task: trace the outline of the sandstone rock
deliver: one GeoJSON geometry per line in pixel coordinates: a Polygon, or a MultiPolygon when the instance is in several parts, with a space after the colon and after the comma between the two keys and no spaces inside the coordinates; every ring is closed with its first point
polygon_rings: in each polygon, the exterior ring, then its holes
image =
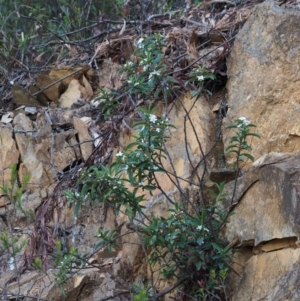
{"type": "MultiPolygon", "coordinates": [[[[298,300],[300,296],[298,288],[300,277],[299,270],[296,263],[300,260],[299,242],[300,232],[299,209],[300,188],[299,184],[300,174],[300,153],[292,154],[269,153],[256,161],[255,166],[245,176],[238,178],[236,185],[236,193],[233,199],[234,209],[234,215],[230,217],[229,222],[226,226],[226,237],[230,241],[237,236],[242,247],[233,257],[233,269],[228,280],[229,286],[232,290],[230,300],[234,301],[261,300],[279,301],[284,300],[298,300]]],[[[234,181],[225,186],[230,197],[234,188],[234,181]]],[[[230,207],[230,200],[225,206],[230,207]]]]}
{"type": "MultiPolygon", "coordinates": [[[[10,296],[14,294],[24,297],[24,300],[28,301],[34,298],[40,298],[45,300],[60,301],[65,301],[82,300],[87,296],[90,298],[87,300],[99,300],[99,295],[102,298],[110,295],[113,296],[114,291],[116,284],[111,278],[110,273],[99,273],[99,268],[92,268],[87,270],[83,270],[78,274],[70,278],[64,286],[66,296],[65,298],[62,294],[61,288],[56,285],[55,281],[54,270],[48,270],[46,275],[37,271],[35,271],[21,275],[19,280],[8,285],[5,290],[1,289],[6,286],[4,280],[8,279],[6,276],[5,279],[1,279],[0,284],[1,282],[0,296],[10,296]]],[[[118,301],[118,298],[114,299],[118,301]]]]}
{"type": "Polygon", "coordinates": [[[258,246],[253,249],[253,253],[256,254],[258,254],[264,252],[269,252],[282,249],[291,248],[297,248],[297,238],[293,237],[289,238],[281,239],[275,239],[268,242],[264,244],[258,246]]]}
{"type": "Polygon", "coordinates": [[[77,132],[72,129],[66,131],[54,132],[50,124],[40,120],[40,124],[44,124],[42,126],[36,129],[29,118],[22,114],[18,114],[14,119],[14,125],[17,132],[15,136],[17,144],[21,157],[21,163],[19,169],[20,180],[22,180],[25,174],[30,174],[31,178],[29,187],[31,190],[40,189],[48,186],[55,182],[58,173],[63,171],[67,167],[71,165],[77,159],[76,152],[69,144],[71,140],[73,144],[77,140],[72,140],[77,132]]]}
{"type": "MultiPolygon", "coordinates": [[[[4,183],[10,180],[10,175],[11,173],[10,168],[12,164],[18,164],[19,158],[20,155],[15,142],[13,138],[13,132],[11,127],[7,126],[0,126],[0,186],[3,186],[4,183]]],[[[1,204],[1,199],[0,202],[1,204]]]]}
{"type": "MultiPolygon", "coordinates": [[[[228,114],[224,121],[223,137],[225,145],[234,131],[224,129],[236,119],[243,116],[257,125],[256,131],[261,135],[262,139],[250,138],[249,141],[253,149],[252,155],[257,159],[264,154],[271,152],[296,152],[300,147],[299,107],[300,97],[298,83],[300,79],[299,67],[300,63],[299,50],[299,40],[300,28],[298,24],[300,12],[295,10],[286,10],[271,1],[267,1],[255,7],[249,19],[237,36],[228,61],[228,70],[229,80],[227,85],[228,93],[228,114]]],[[[247,162],[245,168],[250,169],[251,162],[247,162]]]]}
{"type": "Polygon", "coordinates": [[[122,86],[121,77],[119,70],[121,67],[121,65],[112,62],[108,60],[104,60],[101,65],[101,69],[100,67],[98,71],[99,81],[99,88],[104,89],[117,89],[122,86]]]}
{"type": "Polygon", "coordinates": [[[290,248],[266,253],[262,253],[256,256],[251,257],[247,262],[243,273],[239,276],[234,277],[236,281],[232,281],[232,287],[233,291],[230,300],[233,301],[256,301],[260,300],[273,301],[280,301],[285,300],[294,301],[298,301],[300,297],[299,285],[300,281],[299,263],[300,257],[300,248],[292,249],[290,248]]]}
{"type": "MultiPolygon", "coordinates": [[[[236,205],[233,210],[235,214],[231,216],[226,228],[226,236],[230,242],[237,235],[242,245],[252,245],[256,246],[261,243],[273,240],[300,236],[299,204],[300,190],[299,182],[300,176],[300,153],[276,163],[272,163],[255,168],[249,172],[246,176],[238,179],[236,194],[233,201],[236,205]]],[[[234,183],[232,182],[226,186],[227,192],[230,197],[233,191],[234,183]]]]}
{"type": "Polygon", "coordinates": [[[69,108],[78,100],[82,97],[82,89],[84,89],[80,84],[78,80],[74,79],[70,82],[70,83],[67,90],[62,94],[58,101],[61,108],[69,108]]]}
{"type": "MultiPolygon", "coordinates": [[[[214,116],[205,97],[202,97],[197,100],[187,93],[175,102],[168,115],[168,122],[176,127],[171,129],[166,134],[170,137],[167,141],[166,146],[169,152],[169,156],[173,159],[173,168],[168,160],[162,160],[165,168],[167,170],[172,174],[176,173],[178,177],[189,178],[194,167],[195,168],[204,155],[206,155],[214,141],[214,126],[213,124],[214,116]]],[[[164,173],[158,173],[157,176],[159,183],[164,191],[172,191],[174,188],[174,183],[164,173]]],[[[203,173],[203,163],[197,169],[198,174],[203,173]]],[[[182,187],[189,186],[188,182],[180,181],[182,187]]],[[[163,113],[163,106],[157,110],[163,113]]]]}
{"type": "Polygon", "coordinates": [[[89,133],[88,130],[88,125],[83,121],[79,118],[75,117],[73,119],[74,127],[77,131],[80,144],[81,153],[84,160],[85,162],[91,154],[93,150],[93,145],[92,138],[89,133]]]}
{"type": "Polygon", "coordinates": [[[50,77],[48,74],[44,73],[45,74],[40,74],[36,79],[36,86],[39,90],[43,90],[43,94],[45,94],[49,100],[50,100],[53,102],[57,102],[64,88],[64,84],[63,86],[62,82],[58,82],[53,85],[54,82],[56,82],[56,80],[50,77]],[[50,87],[44,90],[44,88],[48,87],[49,85],[50,87]]]}
{"type": "Polygon", "coordinates": [[[93,95],[94,94],[91,85],[84,75],[83,74],[82,81],[82,82],[87,94],[87,98],[90,99],[93,95]]]}

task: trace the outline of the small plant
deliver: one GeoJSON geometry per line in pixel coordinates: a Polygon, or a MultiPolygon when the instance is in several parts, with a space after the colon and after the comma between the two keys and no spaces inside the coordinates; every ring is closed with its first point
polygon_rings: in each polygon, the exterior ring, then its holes
{"type": "MultiPolygon", "coordinates": [[[[141,99],[146,99],[151,102],[161,98],[168,100],[172,95],[172,90],[177,88],[176,81],[172,76],[168,75],[167,65],[164,61],[164,54],[162,50],[165,45],[163,37],[159,34],[155,34],[146,38],[141,37],[137,42],[135,53],[139,63],[135,63],[128,61],[120,71],[124,73],[126,78],[126,82],[124,87],[125,93],[129,97],[134,100],[141,99]]],[[[118,95],[115,91],[109,92],[100,89],[100,94],[94,101],[101,103],[102,111],[106,119],[119,109],[123,105],[122,101],[118,101],[118,95]]]]}
{"type": "Polygon", "coordinates": [[[145,290],[143,290],[138,293],[139,294],[134,295],[133,300],[136,301],[148,301],[147,295],[147,291],[145,290]]]}
{"type": "Polygon", "coordinates": [[[250,129],[251,127],[255,127],[257,126],[253,124],[244,117],[241,117],[236,120],[234,124],[229,125],[227,128],[233,128],[237,129],[237,131],[235,135],[229,140],[229,145],[226,149],[226,153],[229,154],[233,153],[236,157],[236,160],[233,165],[234,169],[238,169],[239,163],[239,162],[243,162],[246,158],[250,159],[253,163],[254,159],[253,157],[249,152],[253,151],[252,150],[252,149],[249,144],[248,145],[247,139],[249,136],[253,136],[259,138],[260,138],[260,135],[256,133],[251,132],[250,129]]]}
{"type": "Polygon", "coordinates": [[[211,92],[207,89],[206,89],[204,84],[206,80],[215,80],[215,75],[206,70],[204,67],[200,66],[199,67],[191,72],[188,80],[186,81],[185,86],[189,86],[188,85],[192,87],[191,94],[193,97],[197,97],[198,98],[204,93],[211,95],[211,92]]]}
{"type": "Polygon", "coordinates": [[[69,250],[64,250],[64,246],[62,245],[61,241],[56,241],[56,249],[53,255],[53,258],[56,269],[54,273],[56,282],[61,288],[63,296],[67,296],[65,294],[64,286],[70,277],[71,274],[79,270],[79,268],[84,266],[85,262],[83,259],[84,255],[79,255],[77,248],[71,246],[69,250]]]}
{"type": "Polygon", "coordinates": [[[224,282],[225,277],[229,268],[228,264],[230,260],[231,252],[225,240],[220,237],[220,226],[223,222],[227,214],[218,209],[218,203],[223,201],[226,195],[223,193],[224,183],[216,185],[219,190],[209,208],[201,207],[196,215],[191,215],[186,212],[179,203],[174,203],[174,209],[170,209],[171,215],[167,218],[157,217],[153,216],[150,224],[142,229],[147,234],[143,238],[143,244],[152,251],[149,256],[150,263],[154,266],[158,264],[161,268],[162,275],[167,279],[180,276],[197,285],[201,285],[205,290],[211,293],[221,295],[223,289],[221,286],[224,282]]]}
{"type": "MultiPolygon", "coordinates": [[[[4,196],[8,198],[11,203],[13,207],[12,209],[14,212],[13,216],[15,216],[16,211],[22,212],[25,216],[31,220],[35,219],[34,218],[34,212],[31,210],[25,210],[22,204],[23,194],[26,190],[30,178],[29,174],[25,176],[22,184],[19,184],[18,177],[17,169],[17,165],[11,165],[11,174],[9,182],[4,183],[4,185],[0,186],[0,190],[4,196]]],[[[0,233],[0,254],[7,252],[10,257],[9,264],[11,269],[17,269],[16,261],[16,257],[17,253],[23,249],[27,243],[25,239],[21,240],[19,236],[13,232],[14,223],[14,219],[12,218],[7,221],[8,231],[4,231],[0,233]]]]}
{"type": "Polygon", "coordinates": [[[16,210],[18,210],[28,217],[32,220],[34,219],[34,211],[32,210],[25,210],[22,205],[22,201],[23,193],[26,191],[28,183],[30,179],[30,175],[25,175],[24,179],[22,184],[19,184],[18,179],[17,165],[15,164],[11,166],[11,174],[10,181],[3,184],[5,185],[1,186],[0,185],[0,189],[5,196],[9,199],[16,210]]]}

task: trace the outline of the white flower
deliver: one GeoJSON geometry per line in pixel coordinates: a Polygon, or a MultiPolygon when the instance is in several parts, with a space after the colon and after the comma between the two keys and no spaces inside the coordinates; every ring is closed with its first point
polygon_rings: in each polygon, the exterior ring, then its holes
{"type": "Polygon", "coordinates": [[[149,65],[145,65],[143,68],[144,71],[147,71],[149,67],[149,65]]]}
{"type": "Polygon", "coordinates": [[[144,182],[139,182],[138,185],[141,186],[139,187],[144,186],[144,182]]]}
{"type": "Polygon", "coordinates": [[[161,75],[160,71],[155,70],[149,74],[149,80],[154,76],[160,76],[161,75]]]}
{"type": "Polygon", "coordinates": [[[157,127],[156,132],[158,132],[159,134],[160,130],[159,127],[158,129],[157,127]]]}
{"type": "Polygon", "coordinates": [[[199,227],[198,225],[196,229],[200,231],[203,229],[204,231],[209,232],[209,230],[205,227],[204,227],[201,225],[199,225],[199,227]]]}
{"type": "Polygon", "coordinates": [[[140,84],[137,82],[133,84],[135,85],[133,86],[138,86],[140,84]]]}
{"type": "Polygon", "coordinates": [[[198,81],[204,81],[204,76],[202,74],[201,76],[197,76],[198,81]]]}
{"type": "Polygon", "coordinates": [[[130,84],[134,81],[131,80],[128,80],[127,83],[130,84]]]}
{"type": "Polygon", "coordinates": [[[144,60],[141,60],[139,65],[142,66],[147,64],[147,59],[142,59],[144,60]]]}
{"type": "Polygon", "coordinates": [[[123,153],[121,151],[117,153],[116,156],[117,157],[123,157],[123,153]]]}
{"type": "Polygon", "coordinates": [[[150,114],[149,117],[150,122],[155,123],[157,121],[157,117],[153,114],[150,114]]]}
{"type": "Polygon", "coordinates": [[[244,117],[241,117],[237,119],[241,121],[242,121],[243,124],[247,126],[247,124],[248,126],[251,122],[244,117]]]}
{"type": "Polygon", "coordinates": [[[137,42],[137,47],[141,49],[144,48],[144,43],[143,45],[144,38],[140,38],[137,42]]]}

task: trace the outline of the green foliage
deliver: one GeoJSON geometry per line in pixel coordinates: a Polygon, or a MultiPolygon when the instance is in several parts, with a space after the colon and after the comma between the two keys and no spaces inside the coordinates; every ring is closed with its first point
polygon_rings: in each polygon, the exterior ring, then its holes
{"type": "Polygon", "coordinates": [[[104,247],[108,247],[107,248],[110,253],[118,249],[119,245],[117,242],[117,233],[116,229],[103,231],[102,228],[99,228],[98,231],[98,235],[95,237],[102,239],[96,244],[95,248],[98,249],[100,249],[104,247]]]}
{"type": "Polygon", "coordinates": [[[16,235],[10,235],[12,234],[7,231],[5,231],[0,233],[0,254],[1,254],[7,251],[11,252],[14,256],[16,254],[23,249],[26,244],[26,240],[23,240],[19,242],[19,237],[16,235]]]}
{"type": "Polygon", "coordinates": [[[134,295],[133,300],[136,301],[148,301],[147,295],[147,291],[145,290],[141,290],[139,293],[134,295]]]}
{"type": "Polygon", "coordinates": [[[207,89],[205,88],[204,84],[206,80],[215,80],[215,75],[206,70],[204,67],[200,66],[195,70],[193,70],[190,74],[190,78],[186,81],[185,86],[191,85],[192,83],[192,87],[197,87],[197,90],[191,90],[191,95],[198,98],[204,93],[211,95],[211,92],[207,89]]]}
{"type": "Polygon", "coordinates": [[[1,192],[2,190],[2,194],[6,196],[11,202],[15,207],[18,210],[28,217],[32,220],[34,219],[34,211],[32,210],[25,210],[22,205],[22,197],[24,192],[26,191],[28,183],[30,179],[30,175],[28,174],[24,176],[23,183],[19,186],[18,179],[17,164],[16,166],[15,164],[11,166],[11,174],[10,181],[3,184],[5,185],[1,186],[0,187],[1,192]]]}
{"type": "Polygon", "coordinates": [[[143,242],[147,249],[151,249],[149,260],[153,266],[159,264],[163,276],[167,279],[180,275],[187,278],[204,282],[206,290],[215,293],[223,282],[224,276],[228,271],[230,258],[231,253],[227,244],[219,235],[220,226],[226,217],[226,213],[219,209],[218,203],[223,201],[226,195],[223,193],[224,183],[216,186],[220,190],[216,195],[214,201],[209,208],[200,207],[199,212],[195,215],[191,215],[186,212],[179,203],[175,203],[174,208],[170,210],[171,214],[168,218],[158,217],[153,216],[150,224],[142,228],[146,234],[143,238],[143,242]]]}
{"type": "Polygon", "coordinates": [[[43,65],[45,60],[52,59],[52,61],[62,54],[59,46],[61,42],[78,41],[87,39],[93,37],[94,33],[93,31],[98,25],[97,23],[101,15],[105,15],[109,19],[119,19],[123,14],[122,9],[124,4],[124,0],[108,1],[100,1],[92,0],[88,1],[78,0],[52,0],[48,1],[34,0],[27,0],[25,4],[23,0],[7,1],[0,0],[0,46],[1,50],[0,55],[0,65],[1,67],[0,72],[7,73],[11,67],[11,63],[16,59],[26,66],[30,67],[38,64],[39,60],[34,61],[38,55],[45,59],[40,61],[43,65]]]}
{"type": "MultiPolygon", "coordinates": [[[[120,71],[124,73],[127,80],[124,89],[124,93],[133,101],[144,99],[153,102],[159,99],[163,99],[166,101],[171,98],[175,90],[179,88],[177,81],[169,73],[168,67],[165,61],[165,57],[162,49],[166,46],[164,43],[164,38],[159,34],[155,34],[148,37],[141,37],[137,42],[135,53],[138,61],[139,62],[135,63],[128,61],[120,71]]],[[[122,97],[114,91],[108,92],[104,90],[100,90],[100,95],[94,100],[101,105],[104,118],[107,119],[116,112],[123,106],[122,97]]]]}
{"type": "MultiPolygon", "coordinates": [[[[26,190],[30,178],[29,174],[25,176],[21,185],[18,182],[18,178],[17,165],[11,165],[11,174],[10,181],[3,184],[3,186],[0,186],[0,190],[4,196],[6,196],[14,207],[14,211],[18,210],[31,220],[35,219],[34,218],[34,210],[25,210],[22,205],[22,200],[23,194],[26,190]]],[[[9,231],[4,231],[0,233],[0,254],[7,252],[14,258],[15,258],[15,255],[23,249],[28,242],[25,240],[20,240],[20,237],[12,232],[13,224],[13,219],[8,221],[9,231]]],[[[12,261],[15,262],[15,259],[12,261]]]]}
{"type": "MultiPolygon", "coordinates": [[[[226,197],[224,190],[224,183],[216,184],[216,192],[212,191],[213,201],[209,206],[201,206],[192,214],[187,212],[182,203],[174,202],[168,218],[152,216],[148,219],[147,225],[143,225],[140,229],[143,234],[140,241],[148,255],[148,261],[153,268],[159,266],[160,273],[167,279],[176,277],[181,279],[185,278],[193,284],[191,291],[193,296],[206,296],[203,300],[213,295],[218,296],[223,295],[225,279],[229,269],[229,263],[231,256],[231,250],[221,235],[221,230],[228,217],[228,213],[221,210],[219,205],[226,197]]],[[[162,166],[160,159],[166,155],[164,147],[167,138],[165,134],[170,125],[165,117],[158,118],[154,113],[155,109],[150,107],[146,109],[141,109],[142,119],[134,124],[136,131],[135,140],[122,151],[117,153],[115,162],[109,167],[101,166],[94,166],[81,173],[78,181],[82,187],[80,192],[69,190],[66,194],[69,201],[79,207],[75,213],[77,217],[79,208],[83,204],[98,202],[104,202],[116,208],[117,214],[123,207],[131,222],[135,221],[137,214],[142,215],[144,207],[140,204],[145,198],[140,192],[146,190],[150,192],[158,188],[155,176],[156,172],[166,172],[162,166]]],[[[117,229],[105,230],[99,228],[97,237],[101,240],[96,244],[96,249],[107,247],[110,253],[119,247],[117,229]]],[[[148,294],[145,288],[135,293],[134,300],[147,300],[148,294]]]]}
{"type": "Polygon", "coordinates": [[[237,169],[238,167],[239,162],[243,162],[246,158],[250,159],[253,163],[254,159],[253,156],[249,153],[252,149],[249,144],[248,145],[247,139],[249,136],[253,136],[259,138],[260,138],[260,135],[256,133],[251,132],[250,129],[251,127],[255,127],[257,126],[253,124],[244,117],[240,117],[239,119],[235,120],[235,124],[231,124],[228,128],[238,129],[237,130],[236,134],[229,140],[229,145],[226,149],[226,153],[228,154],[232,153],[235,154],[236,158],[236,162],[234,164],[234,168],[237,169]]]}
{"type": "Polygon", "coordinates": [[[78,216],[78,211],[82,204],[98,202],[107,203],[115,208],[118,214],[122,205],[125,207],[125,212],[131,220],[142,211],[143,207],[140,203],[144,199],[143,195],[138,195],[138,190],[147,190],[151,192],[156,189],[154,173],[162,171],[156,162],[164,153],[163,144],[167,138],[164,135],[166,128],[173,126],[168,124],[165,118],[158,119],[153,113],[154,109],[151,108],[142,110],[144,118],[132,126],[137,130],[136,140],[127,146],[124,152],[119,152],[116,156],[116,160],[109,168],[102,165],[97,166],[93,166],[87,170],[82,172],[78,180],[82,187],[80,193],[69,189],[66,193],[69,202],[75,204],[75,216],[78,216]],[[133,188],[128,190],[128,184],[133,188]],[[127,177],[123,176],[126,172],[127,177]]]}
{"type": "Polygon", "coordinates": [[[69,250],[65,250],[63,245],[61,241],[56,241],[56,248],[53,254],[53,259],[56,269],[54,273],[56,282],[61,288],[64,295],[65,295],[63,285],[66,284],[69,278],[72,273],[85,265],[84,256],[79,254],[77,248],[73,247],[72,246],[69,250]]]}

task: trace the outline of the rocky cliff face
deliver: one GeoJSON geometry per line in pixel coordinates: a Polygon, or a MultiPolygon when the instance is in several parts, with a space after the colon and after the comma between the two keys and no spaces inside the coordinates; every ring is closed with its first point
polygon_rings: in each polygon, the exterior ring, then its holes
{"type": "MultiPolygon", "coordinates": [[[[252,144],[254,157],[259,158],[251,169],[251,162],[246,162],[244,168],[248,171],[244,177],[238,180],[238,191],[235,199],[236,205],[226,232],[229,239],[239,237],[240,248],[235,257],[235,267],[238,274],[232,275],[232,300],[299,300],[299,268],[297,263],[299,259],[299,181],[300,177],[299,162],[299,122],[300,96],[297,82],[300,78],[299,67],[299,39],[300,35],[298,23],[300,12],[278,7],[275,3],[268,1],[256,7],[245,25],[237,37],[228,61],[228,114],[223,123],[224,143],[227,143],[230,132],[224,128],[235,119],[243,115],[258,126],[257,131],[262,137],[259,141],[254,139],[252,144]]],[[[232,190],[232,184],[228,184],[227,189],[232,190]]]]}
{"type": "MultiPolygon", "coordinates": [[[[223,120],[223,139],[225,146],[232,134],[226,127],[239,117],[244,116],[257,125],[257,131],[262,138],[253,140],[251,144],[256,163],[245,162],[242,176],[232,183],[228,173],[218,170],[218,155],[212,153],[207,158],[207,166],[198,167],[199,158],[210,152],[218,131],[215,127],[217,117],[213,111],[213,103],[203,97],[196,101],[187,93],[169,107],[169,119],[177,128],[170,130],[170,138],[167,145],[174,164],[166,164],[166,169],[185,179],[197,167],[200,176],[205,175],[205,185],[210,186],[213,179],[230,181],[226,186],[229,197],[237,186],[234,198],[223,205],[235,212],[226,227],[226,237],[229,242],[236,239],[237,249],[233,262],[233,270],[229,278],[230,301],[263,300],[299,300],[300,218],[299,182],[300,178],[300,114],[300,96],[298,85],[300,78],[300,62],[299,49],[300,41],[299,12],[281,7],[270,1],[257,6],[236,39],[228,61],[228,115],[223,120]]],[[[87,161],[95,146],[90,141],[92,133],[81,119],[91,107],[83,109],[52,109],[47,112],[56,125],[49,125],[45,113],[41,112],[34,123],[22,113],[13,119],[13,126],[1,126],[0,131],[1,184],[9,180],[9,166],[14,163],[18,164],[20,180],[28,172],[32,175],[29,189],[24,196],[24,206],[39,213],[38,225],[27,224],[21,214],[14,221],[14,233],[22,226],[23,232],[19,234],[20,240],[40,233],[41,225],[46,225],[46,229],[52,229],[59,223],[61,227],[58,232],[68,245],[72,233],[76,233],[76,242],[80,251],[93,254],[90,260],[91,267],[70,280],[66,287],[66,300],[99,301],[109,297],[121,301],[129,282],[143,282],[149,275],[141,247],[137,245],[138,237],[135,232],[123,242],[122,247],[112,254],[102,250],[94,253],[96,228],[111,229],[117,226],[121,234],[126,232],[126,219],[122,217],[117,218],[112,210],[100,206],[84,207],[78,220],[74,223],[74,212],[72,207],[66,206],[62,195],[58,194],[57,183],[65,190],[77,173],[81,163],[87,161]],[[70,174],[67,182],[59,182],[61,172],[70,174]],[[54,206],[53,194],[58,197],[54,206]]],[[[1,288],[11,295],[35,296],[50,300],[64,300],[54,282],[53,271],[49,270],[47,275],[37,272],[27,272],[15,279],[15,266],[10,266],[11,258],[1,257],[1,288]]],[[[145,215],[153,213],[158,216],[167,216],[170,205],[166,197],[155,192],[145,204],[145,215]]],[[[8,225],[6,219],[11,209],[8,198],[0,197],[0,230],[4,231],[8,225]]],[[[171,198],[181,198],[171,179],[163,176],[158,180],[171,198]]],[[[22,268],[26,256],[26,249],[17,256],[17,267],[22,268]]],[[[118,136],[121,146],[128,142],[128,136],[122,133],[118,136]]],[[[158,278],[158,288],[162,290],[171,284],[158,278]]],[[[185,189],[191,189],[185,181],[180,184],[185,189]]],[[[174,295],[166,295],[164,300],[173,300],[174,295]]],[[[104,139],[98,131],[97,139],[104,139]]],[[[192,188],[190,195],[198,195],[192,188]]],[[[118,151],[110,145],[112,153],[118,151]]],[[[228,157],[228,165],[232,164],[228,157]]]]}

